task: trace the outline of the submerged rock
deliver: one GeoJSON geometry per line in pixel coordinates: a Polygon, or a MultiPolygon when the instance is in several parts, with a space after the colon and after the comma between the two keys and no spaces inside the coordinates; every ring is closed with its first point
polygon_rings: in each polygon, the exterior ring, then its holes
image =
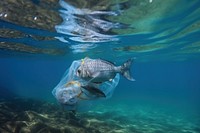
{"type": "Polygon", "coordinates": [[[2,100],[0,102],[0,132],[3,133],[11,133],[9,132],[16,133],[75,133],[79,132],[84,133],[100,133],[96,127],[90,127],[90,122],[85,119],[78,118],[76,114],[72,112],[62,111],[60,107],[54,104],[28,99],[15,99],[13,100],[8,100],[10,101],[2,100]]]}

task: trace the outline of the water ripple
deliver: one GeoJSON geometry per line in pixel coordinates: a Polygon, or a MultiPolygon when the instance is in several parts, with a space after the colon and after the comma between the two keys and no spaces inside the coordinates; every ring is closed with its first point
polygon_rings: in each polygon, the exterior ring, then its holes
{"type": "MultiPolygon", "coordinates": [[[[59,2],[63,9],[61,10],[60,11],[60,15],[63,19],[63,20],[62,24],[55,26],[56,32],[68,35],[73,35],[74,37],[69,38],[74,41],[81,42],[99,42],[116,41],[118,40],[117,36],[113,35],[112,36],[111,30],[113,29],[117,29],[126,27],[127,25],[120,23],[116,22],[112,22],[107,20],[101,19],[106,17],[107,16],[118,16],[120,12],[116,11],[93,11],[89,9],[83,9],[77,8],[69,4],[62,0],[59,1],[61,2],[59,2]]],[[[62,37],[61,41],[65,41],[62,37]]]]}

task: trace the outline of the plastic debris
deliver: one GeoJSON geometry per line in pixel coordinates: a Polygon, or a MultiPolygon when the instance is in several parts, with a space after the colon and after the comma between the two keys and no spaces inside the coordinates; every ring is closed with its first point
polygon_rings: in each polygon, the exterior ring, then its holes
{"type": "Polygon", "coordinates": [[[61,80],[57,86],[53,89],[52,93],[60,104],[64,107],[69,110],[77,110],[82,108],[91,106],[91,102],[93,104],[95,104],[96,101],[103,100],[110,98],[112,95],[114,90],[118,84],[120,77],[118,73],[113,80],[101,83],[102,84],[91,83],[77,76],[77,70],[80,66],[82,62],[82,60],[76,60],[74,61],[73,61],[69,69],[67,69],[61,80]]]}

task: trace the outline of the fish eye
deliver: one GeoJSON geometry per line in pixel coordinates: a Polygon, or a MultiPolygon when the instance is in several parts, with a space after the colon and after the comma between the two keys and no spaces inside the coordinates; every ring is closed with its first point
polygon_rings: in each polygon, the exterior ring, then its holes
{"type": "Polygon", "coordinates": [[[79,68],[77,72],[78,72],[79,75],[81,72],[81,70],[79,68]]]}
{"type": "Polygon", "coordinates": [[[80,76],[81,74],[81,70],[79,68],[77,71],[77,76],[80,76]]]}

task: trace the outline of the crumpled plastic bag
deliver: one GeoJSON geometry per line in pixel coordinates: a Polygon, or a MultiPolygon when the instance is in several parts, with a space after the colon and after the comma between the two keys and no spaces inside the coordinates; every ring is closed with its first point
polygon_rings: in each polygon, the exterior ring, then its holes
{"type": "Polygon", "coordinates": [[[96,103],[93,101],[97,101],[110,98],[112,95],[115,89],[118,84],[120,77],[118,73],[112,81],[108,81],[100,84],[91,83],[82,79],[76,75],[78,67],[80,66],[82,61],[80,60],[76,60],[74,61],[73,61],[69,69],[67,69],[61,80],[57,86],[53,89],[52,93],[59,103],[69,110],[76,110],[79,108],[85,107],[89,107],[91,105],[91,101],[94,105],[96,103]]]}

